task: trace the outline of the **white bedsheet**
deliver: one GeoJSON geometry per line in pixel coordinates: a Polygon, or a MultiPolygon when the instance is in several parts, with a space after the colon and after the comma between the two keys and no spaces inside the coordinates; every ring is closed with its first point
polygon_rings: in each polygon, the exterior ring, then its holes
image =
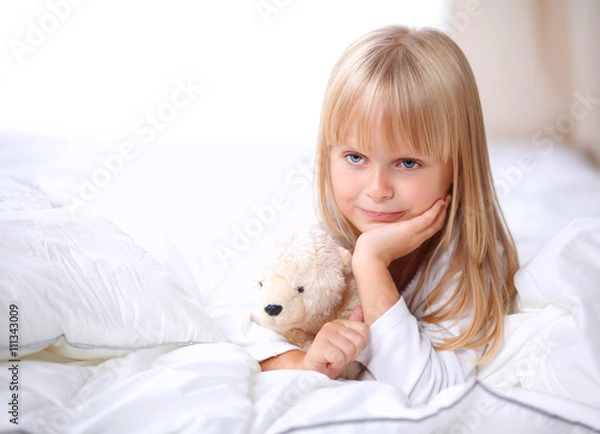
{"type": "Polygon", "coordinates": [[[515,282],[518,292],[518,312],[507,317],[502,350],[490,363],[479,370],[479,379],[488,385],[501,386],[514,386],[556,394],[580,401],[600,408],[600,335],[594,332],[600,329],[600,226],[600,217],[575,220],[543,247],[516,275],[515,282]]]}
{"type": "MultiPolygon", "coordinates": [[[[517,388],[489,388],[477,383],[458,386],[446,390],[427,406],[413,408],[406,406],[406,396],[394,387],[375,381],[333,381],[318,373],[302,371],[276,371],[260,373],[258,364],[233,344],[202,344],[173,350],[167,348],[137,351],[127,356],[89,367],[30,360],[21,364],[28,378],[24,392],[23,415],[19,428],[32,433],[241,433],[325,432],[329,433],[464,432],[495,433],[589,433],[600,429],[597,409],[549,394],[517,388]]],[[[9,428],[3,420],[2,429],[9,428]]]]}

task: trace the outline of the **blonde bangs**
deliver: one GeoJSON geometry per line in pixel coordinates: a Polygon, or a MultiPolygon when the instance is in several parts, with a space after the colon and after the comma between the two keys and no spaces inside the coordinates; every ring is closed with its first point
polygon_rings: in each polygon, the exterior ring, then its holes
{"type": "MultiPolygon", "coordinates": [[[[373,52],[359,58],[348,55],[342,61],[357,63],[349,65],[338,65],[331,77],[324,112],[330,115],[322,120],[321,137],[325,146],[324,152],[330,152],[332,146],[346,143],[349,137],[354,138],[359,150],[367,152],[383,138],[384,144],[392,149],[399,143],[404,144],[414,154],[437,157],[446,162],[452,159],[452,143],[460,140],[454,114],[461,111],[451,93],[447,88],[447,77],[443,77],[433,68],[428,67],[426,58],[420,59],[414,48],[396,45],[373,47],[373,52]]],[[[407,45],[410,41],[402,41],[407,45]]]]}

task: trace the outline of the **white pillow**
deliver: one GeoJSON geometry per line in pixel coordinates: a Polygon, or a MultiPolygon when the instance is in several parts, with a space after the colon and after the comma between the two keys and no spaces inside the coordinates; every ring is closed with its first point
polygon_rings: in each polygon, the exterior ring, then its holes
{"type": "Polygon", "coordinates": [[[167,344],[184,345],[196,343],[225,341],[224,333],[198,302],[190,298],[159,262],[107,219],[76,214],[45,201],[41,192],[22,185],[16,189],[18,182],[0,175],[0,187],[14,186],[0,191],[0,317],[9,319],[0,328],[0,360],[18,358],[46,348],[67,357],[82,359],[114,357],[135,349],[167,344]],[[20,210],[15,192],[26,200],[20,210]],[[31,200],[36,194],[41,200],[31,200]],[[34,203],[43,205],[30,207],[34,203]]]}

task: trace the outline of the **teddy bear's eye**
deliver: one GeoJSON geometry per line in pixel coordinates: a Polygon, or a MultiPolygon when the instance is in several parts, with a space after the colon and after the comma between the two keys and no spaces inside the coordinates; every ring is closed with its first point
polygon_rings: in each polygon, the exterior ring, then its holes
{"type": "Polygon", "coordinates": [[[304,286],[299,286],[298,288],[298,292],[303,293],[305,289],[304,286]]]}
{"type": "Polygon", "coordinates": [[[263,283],[264,282],[260,281],[258,282],[258,286],[262,288],[263,287],[263,283]]]}

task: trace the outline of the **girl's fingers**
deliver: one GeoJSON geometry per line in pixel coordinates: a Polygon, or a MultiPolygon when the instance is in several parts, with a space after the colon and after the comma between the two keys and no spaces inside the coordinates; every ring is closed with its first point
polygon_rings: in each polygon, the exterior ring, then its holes
{"type": "Polygon", "coordinates": [[[449,200],[447,196],[446,200],[439,199],[434,203],[432,207],[419,216],[413,219],[417,225],[415,233],[425,235],[430,237],[443,227],[443,224],[445,220],[445,211],[449,203],[449,200]]]}
{"type": "Polygon", "coordinates": [[[348,318],[350,320],[361,322],[365,321],[364,320],[364,316],[361,305],[357,305],[353,310],[348,318]]]}
{"type": "Polygon", "coordinates": [[[354,356],[356,349],[353,343],[343,337],[344,336],[331,336],[329,343],[330,345],[328,353],[326,357],[329,362],[336,368],[342,369],[346,364],[355,359],[358,354],[354,356]]]}
{"type": "MultiPolygon", "coordinates": [[[[334,322],[343,325],[343,327],[353,331],[363,337],[367,338],[369,334],[369,327],[362,321],[347,319],[343,320],[338,320],[334,322]]],[[[362,313],[362,307],[361,310],[362,313]]]]}
{"type": "Polygon", "coordinates": [[[337,320],[332,322],[325,324],[319,333],[330,342],[335,343],[339,341],[335,340],[340,337],[351,343],[357,348],[363,349],[368,342],[369,328],[365,323],[351,320],[337,320]]]}
{"type": "Polygon", "coordinates": [[[363,347],[348,339],[345,336],[341,335],[335,335],[330,337],[328,349],[325,356],[326,360],[330,363],[336,372],[336,375],[343,370],[346,365],[357,358],[363,347]]]}
{"type": "Polygon", "coordinates": [[[445,220],[447,207],[447,203],[446,202],[442,202],[442,204],[439,209],[434,219],[434,220],[430,226],[433,230],[433,231],[432,235],[442,228],[444,224],[445,220]]]}
{"type": "Polygon", "coordinates": [[[369,331],[368,326],[364,323],[359,323],[355,321],[345,321],[345,325],[339,328],[338,333],[335,337],[342,337],[347,341],[351,343],[356,350],[356,353],[353,359],[365,348],[368,342],[368,335],[369,331]]]}
{"type": "Polygon", "coordinates": [[[422,226],[422,231],[433,225],[440,216],[443,215],[442,211],[445,205],[445,203],[442,199],[438,199],[431,208],[421,215],[421,218],[420,218],[422,226]]]}
{"type": "Polygon", "coordinates": [[[351,361],[355,360],[368,343],[368,326],[361,322],[350,320],[337,320],[324,325],[314,342],[315,348],[322,347],[323,355],[327,365],[331,364],[334,369],[342,369],[351,361]]]}

